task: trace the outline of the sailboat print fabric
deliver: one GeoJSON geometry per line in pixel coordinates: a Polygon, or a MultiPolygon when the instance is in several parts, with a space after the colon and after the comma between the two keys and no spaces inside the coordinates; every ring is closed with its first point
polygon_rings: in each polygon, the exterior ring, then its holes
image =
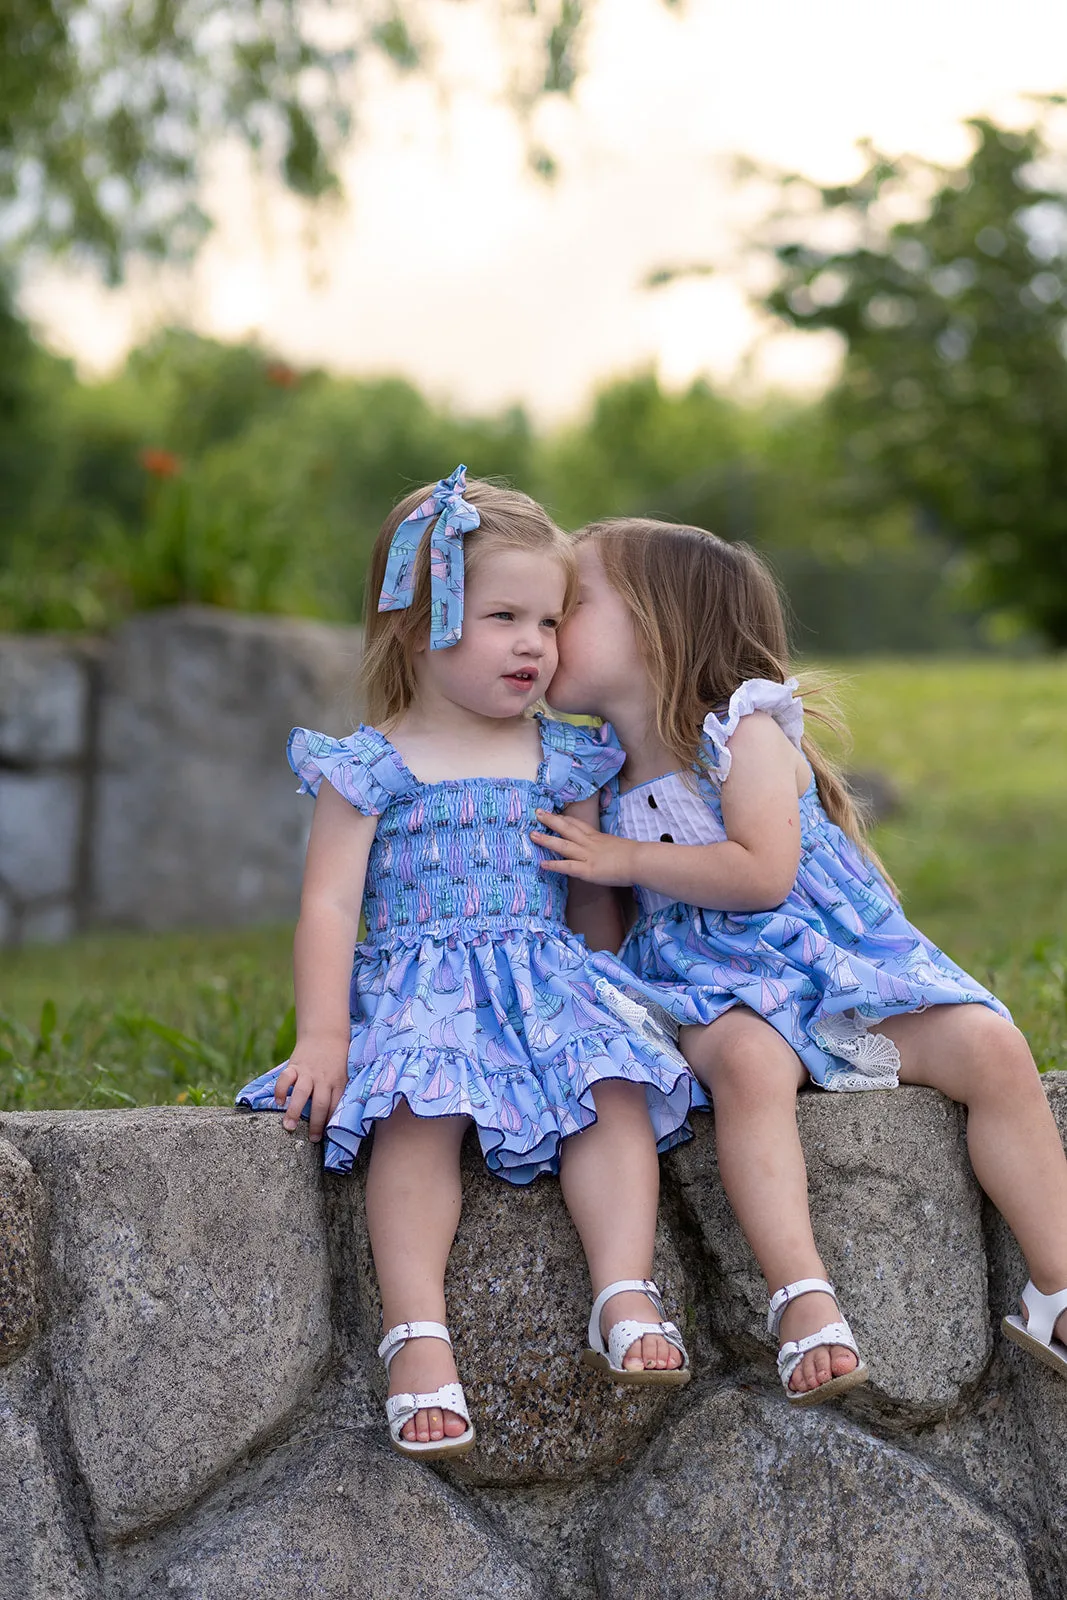
{"type": "MultiPolygon", "coordinates": [[[[546,854],[529,837],[536,807],[555,811],[597,792],[624,760],[608,734],[541,718],[542,759],[536,779],[417,780],[381,731],[365,725],[343,741],[303,728],[290,735],[289,760],[304,793],[316,794],[325,779],[360,812],[380,817],[369,857],[363,907],[368,937],[355,951],[350,994],[351,1030],[347,1087],[325,1131],[325,1167],[345,1173],[372,1126],[405,1101],[417,1116],[467,1115],[474,1120],[489,1169],[518,1185],[558,1168],[561,1140],[596,1122],[593,1088],[608,1079],[642,1083],[660,1150],[688,1138],[687,1113],[707,1101],[669,1037],[642,1008],[624,1003],[631,975],[610,955],[595,969],[589,949],[565,926],[566,878],[540,871],[546,854]]],[[[237,1104],[256,1111],[279,1111],[272,1091],[284,1063],[241,1089],[237,1104]]]]}
{"type": "MultiPolygon", "coordinates": [[[[770,1023],[794,1047],[815,1083],[831,1091],[892,1087],[898,1082],[899,1054],[891,1041],[870,1028],[871,1022],[941,1004],[980,1003],[1008,1017],[1004,1006],[909,923],[885,878],[823,810],[813,779],[800,801],[801,855],[796,883],[780,907],[755,913],[721,912],[681,903],[635,888],[641,913],[619,955],[643,983],[642,991],[680,1024],[710,1024],[735,1005],[746,1005],[770,1023]]],[[[603,830],[631,838],[700,845],[725,840],[719,790],[731,766],[728,742],[742,717],[758,710],[772,715],[797,749],[801,748],[803,709],[793,694],[797,681],[748,680],[733,694],[725,717],[708,716],[704,725],[703,759],[690,783],[677,771],[620,794],[615,776],[602,793],[603,830]]]]}

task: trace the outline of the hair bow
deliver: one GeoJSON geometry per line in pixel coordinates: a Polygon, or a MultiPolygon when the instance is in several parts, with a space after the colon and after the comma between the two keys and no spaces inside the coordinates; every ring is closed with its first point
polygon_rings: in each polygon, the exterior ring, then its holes
{"type": "Polygon", "coordinates": [[[383,585],[377,608],[379,612],[409,608],[412,602],[415,557],[427,524],[432,523],[429,554],[431,591],[430,649],[448,648],[458,642],[462,633],[464,574],[463,535],[480,526],[480,513],[463,498],[466,482],[466,466],[461,464],[447,479],[440,480],[433,491],[395,530],[390,545],[383,585]]]}

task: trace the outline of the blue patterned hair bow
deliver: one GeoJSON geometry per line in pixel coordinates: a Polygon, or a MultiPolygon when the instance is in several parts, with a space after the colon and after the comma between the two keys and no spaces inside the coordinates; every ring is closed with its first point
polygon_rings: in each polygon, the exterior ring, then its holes
{"type": "Polygon", "coordinates": [[[466,485],[466,467],[460,464],[449,478],[439,481],[434,490],[395,530],[390,546],[383,585],[378,604],[378,612],[409,608],[412,602],[415,557],[427,524],[433,522],[430,540],[431,617],[430,649],[448,648],[458,642],[462,633],[464,577],[463,535],[481,526],[479,512],[463,498],[466,485]]]}

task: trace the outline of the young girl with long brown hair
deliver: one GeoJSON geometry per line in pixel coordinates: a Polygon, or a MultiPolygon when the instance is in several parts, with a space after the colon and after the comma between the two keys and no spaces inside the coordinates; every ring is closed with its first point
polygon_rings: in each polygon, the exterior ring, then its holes
{"type": "Polygon", "coordinates": [[[591,525],[579,535],[580,603],[559,634],[560,665],[549,696],[556,709],[599,714],[611,723],[627,758],[605,789],[601,831],[581,819],[544,817],[534,840],[560,857],[545,868],[584,885],[634,886],[640,912],[619,953],[649,993],[679,1021],[681,1049],[713,1099],[723,1185],[769,1286],[769,1332],[782,1338],[778,1370],[791,1403],[811,1405],[864,1381],[867,1371],[836,1302],[813,1238],[795,1110],[796,1090],[809,1081],[833,1092],[928,1084],[967,1106],[969,1151],[977,1178],[1014,1231],[1031,1270],[1019,1316],[1005,1318],[1006,1335],[1067,1375],[1067,1162],[1030,1052],[1001,1003],[913,928],[864,837],[846,790],[829,762],[803,734],[805,711],[788,668],[786,632],[774,579],[752,551],[697,529],[628,518],[591,525]]]}
{"type": "Polygon", "coordinates": [[[371,565],[363,680],[369,722],[344,740],[295,728],[288,758],[305,791],[316,795],[294,954],[298,1041],[288,1062],[242,1089],[237,1101],[255,1110],[282,1110],[290,1132],[306,1117],[312,1141],[325,1140],[327,1170],[348,1171],[363,1140],[373,1133],[366,1197],[368,1227],[382,1299],[390,1435],[397,1450],[424,1458],[463,1453],[475,1440],[445,1325],[444,1271],[460,1213],[459,1145],[473,1121],[490,1170],[518,1185],[555,1170],[588,1259],[594,1297],[586,1360],[614,1382],[680,1384],[690,1376],[683,1344],[650,1279],[658,1193],[657,1151],[683,1139],[693,1086],[685,1063],[665,1038],[633,1034],[611,1006],[621,967],[592,969],[588,948],[565,925],[566,884],[539,872],[542,855],[529,841],[535,810],[596,818],[597,790],[621,764],[622,754],[589,731],[531,714],[553,676],[557,629],[573,599],[576,563],[570,542],[535,502],[513,491],[466,479],[460,467],[448,479],[408,496],[383,525],[371,565]],[[362,904],[367,938],[356,945],[362,904]]]}

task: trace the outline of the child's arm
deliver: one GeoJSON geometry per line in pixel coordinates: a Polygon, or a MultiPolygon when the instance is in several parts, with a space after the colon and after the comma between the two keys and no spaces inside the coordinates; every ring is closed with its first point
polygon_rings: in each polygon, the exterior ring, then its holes
{"type": "Polygon", "coordinates": [[[282,1105],[292,1089],[284,1120],[285,1129],[293,1131],[310,1096],[309,1141],[318,1143],[346,1085],[350,1029],[349,990],[367,862],[378,819],[358,812],[325,780],[318,793],[308,846],[301,901],[301,911],[294,938],[294,974],[298,1038],[290,1060],[275,1084],[275,1099],[282,1105]]]}
{"type": "MultiPolygon", "coordinates": [[[[624,930],[620,906],[613,890],[592,881],[584,881],[574,877],[569,885],[567,907],[567,923],[571,930],[584,938],[590,949],[616,951],[621,944],[624,930]]],[[[599,796],[592,796],[567,806],[563,814],[599,832],[599,796]]]]}
{"type": "Polygon", "coordinates": [[[769,714],[755,713],[744,717],[730,741],[732,765],[721,792],[723,821],[728,837],[724,842],[696,846],[634,841],[597,832],[568,817],[552,818],[547,812],[538,814],[557,834],[533,834],[534,841],[558,852],[561,860],[543,864],[576,880],[603,885],[640,884],[658,893],[686,903],[723,911],[758,911],[779,906],[794,884],[801,854],[796,751],[769,714]]]}

